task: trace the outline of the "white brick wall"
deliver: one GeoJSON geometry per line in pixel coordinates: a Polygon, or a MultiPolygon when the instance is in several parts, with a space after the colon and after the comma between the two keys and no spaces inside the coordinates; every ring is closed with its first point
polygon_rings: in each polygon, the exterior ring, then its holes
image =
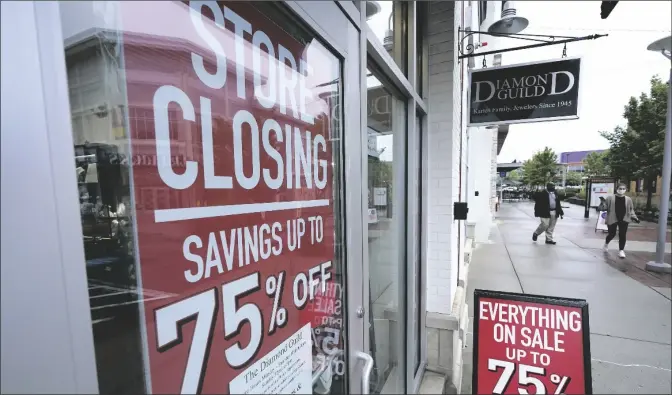
{"type": "Polygon", "coordinates": [[[483,127],[473,127],[468,129],[469,137],[468,149],[469,161],[469,171],[468,175],[469,189],[469,194],[467,198],[469,209],[469,213],[468,218],[470,222],[475,224],[475,238],[476,242],[484,242],[488,240],[492,221],[491,198],[492,176],[492,154],[493,134],[496,135],[496,130],[490,129],[483,127]]]}
{"type": "MultiPolygon", "coordinates": [[[[469,204],[469,221],[475,224],[475,234],[476,242],[485,242],[489,239],[490,231],[492,226],[496,200],[496,181],[498,176],[496,171],[497,157],[496,149],[497,145],[497,130],[480,127],[473,127],[468,129],[468,179],[467,183],[469,191],[467,197],[469,204]],[[475,196],[475,191],[479,191],[479,196],[475,196]]],[[[501,2],[489,1],[487,17],[480,25],[478,30],[487,31],[491,24],[497,20],[501,14],[501,2]]],[[[506,40],[495,37],[487,37],[488,46],[480,51],[489,51],[499,49],[506,46],[506,40]]],[[[495,55],[485,55],[487,67],[495,67],[495,55]]],[[[483,57],[478,56],[475,68],[480,69],[483,57]]],[[[500,64],[503,56],[500,53],[500,64]]]]}
{"type": "Polygon", "coordinates": [[[462,7],[462,2],[431,2],[429,7],[428,36],[429,49],[428,140],[428,180],[427,279],[427,311],[448,314],[451,310],[453,296],[457,285],[458,247],[458,223],[453,220],[453,203],[459,200],[460,117],[460,72],[455,46],[457,35],[457,27],[461,22],[460,12],[454,13],[455,6],[460,11],[462,7]]]}

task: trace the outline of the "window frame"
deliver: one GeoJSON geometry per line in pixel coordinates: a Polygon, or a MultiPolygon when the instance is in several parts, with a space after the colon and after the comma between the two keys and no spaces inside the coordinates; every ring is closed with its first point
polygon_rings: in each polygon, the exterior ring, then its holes
{"type": "MultiPolygon", "coordinates": [[[[399,281],[399,311],[405,311],[405,354],[405,393],[417,393],[427,365],[426,326],[426,257],[424,251],[426,232],[421,232],[422,238],[416,245],[413,233],[417,215],[421,215],[420,222],[422,229],[426,229],[426,214],[418,212],[418,206],[428,207],[425,195],[421,204],[417,199],[407,199],[413,192],[417,177],[423,177],[421,183],[425,185],[426,175],[426,165],[427,139],[423,138],[423,146],[415,150],[416,116],[421,116],[421,130],[426,132],[428,107],[424,99],[428,90],[428,52],[427,31],[417,23],[417,2],[409,2],[406,22],[407,32],[405,45],[407,50],[405,74],[395,61],[387,52],[366,23],[365,15],[361,25],[366,34],[366,53],[369,67],[376,69],[377,76],[394,86],[406,100],[407,112],[407,136],[403,153],[405,157],[404,163],[394,164],[401,167],[405,175],[404,184],[406,188],[399,200],[404,199],[403,206],[406,212],[403,224],[405,237],[399,241],[404,245],[401,258],[406,264],[406,269],[399,281]],[[421,285],[421,330],[419,334],[421,343],[420,365],[416,370],[414,364],[407,362],[414,352],[416,344],[413,335],[416,323],[409,317],[413,317],[413,304],[406,301],[407,294],[415,294],[416,285],[407,280],[413,278],[413,261],[417,253],[420,258],[419,266],[421,285]],[[422,174],[416,174],[415,161],[422,161],[422,174]],[[422,35],[422,48],[418,48],[418,34],[422,35]],[[418,55],[420,55],[422,71],[418,71],[418,55]]],[[[395,26],[401,26],[402,12],[395,12],[395,26]]],[[[368,277],[368,247],[364,246],[367,251],[364,256],[365,273],[368,277]]],[[[366,74],[362,79],[363,97],[366,97],[366,74]]],[[[368,174],[366,159],[364,157],[364,174],[368,174]]],[[[365,334],[367,350],[369,345],[368,334],[365,334]]],[[[399,201],[394,201],[396,207],[402,207],[399,201]]],[[[394,45],[399,45],[396,32],[394,45]]],[[[431,12],[428,6],[427,15],[431,12]]]]}
{"type": "Polygon", "coordinates": [[[487,17],[487,12],[488,6],[487,8],[488,2],[486,1],[479,1],[478,4],[478,11],[479,29],[480,31],[480,27],[483,23],[487,17]]]}
{"type": "MultiPolygon", "coordinates": [[[[20,357],[15,364],[2,372],[15,372],[13,381],[3,382],[3,388],[11,392],[99,393],[99,387],[86,271],[84,267],[85,258],[82,243],[82,227],[78,204],[77,181],[74,175],[74,148],[65,49],[75,43],[63,41],[60,3],[56,2],[2,2],[3,22],[12,17],[24,22],[19,35],[12,39],[13,45],[3,48],[3,54],[25,53],[27,61],[15,75],[20,90],[3,90],[3,94],[39,98],[16,114],[24,114],[30,109],[35,114],[34,121],[23,125],[33,130],[18,137],[15,123],[3,137],[15,147],[19,138],[37,138],[31,149],[44,153],[24,173],[14,175],[24,179],[34,172],[39,172],[47,182],[29,186],[29,190],[53,202],[36,211],[33,207],[17,209],[16,213],[32,212],[32,216],[46,211],[49,215],[41,218],[42,228],[58,236],[48,244],[59,249],[60,254],[44,256],[55,252],[51,248],[30,249],[23,243],[15,248],[3,250],[3,257],[14,256],[19,248],[32,252],[22,255],[40,258],[38,268],[50,267],[42,273],[32,273],[43,292],[42,297],[27,298],[26,291],[36,292],[21,282],[14,282],[17,287],[6,287],[3,281],[3,295],[11,290],[17,295],[25,295],[24,302],[13,304],[11,311],[30,310],[29,319],[20,328],[25,327],[24,334],[7,352],[20,357]],[[34,336],[34,323],[52,319],[50,336],[34,336]],[[49,372],[43,379],[26,384],[25,364],[38,371],[49,372]],[[42,303],[45,295],[51,299],[49,304],[42,303]],[[63,273],[58,276],[46,276],[50,272],[63,273]],[[45,127],[35,127],[39,123],[45,127]]],[[[330,24],[315,22],[316,12],[309,4],[290,1],[282,4],[291,10],[295,17],[315,32],[325,47],[342,61],[342,78],[356,81],[361,73],[350,73],[366,60],[359,56],[360,43],[354,33],[338,38],[327,32],[330,24]]],[[[345,138],[355,140],[359,133],[361,118],[355,116],[360,105],[357,84],[343,84],[343,95],[348,103],[343,110],[345,138]]],[[[346,259],[349,266],[357,268],[362,250],[356,246],[363,239],[356,225],[348,229],[346,259]]],[[[353,185],[348,187],[346,206],[338,215],[348,219],[363,217],[359,211],[360,190],[353,185]]],[[[345,15],[352,17],[355,7],[353,3],[335,2],[345,15]]],[[[347,343],[348,350],[363,349],[356,339],[362,337],[358,332],[347,343]]],[[[353,284],[361,283],[361,274],[348,276],[349,293],[353,284]]],[[[348,164],[343,165],[343,180],[346,173],[356,174],[362,172],[348,164]]],[[[13,272],[28,275],[37,267],[24,266],[13,272]]],[[[348,362],[353,372],[362,365],[352,356],[348,362]]],[[[350,391],[361,386],[360,377],[352,377],[350,391]]],[[[348,156],[358,156],[361,148],[348,146],[348,156]]],[[[347,330],[354,334],[353,325],[363,326],[358,320],[349,320],[347,330]]],[[[358,11],[352,25],[359,31],[358,11]]],[[[3,178],[3,185],[13,185],[14,181],[3,178]]],[[[17,237],[26,235],[17,229],[17,237]]],[[[19,100],[13,106],[26,104],[19,100]]],[[[24,215],[24,221],[31,215],[24,215]]]]}
{"type": "MultiPolygon", "coordinates": [[[[72,377],[72,381],[62,384],[64,392],[94,393],[98,391],[92,324],[90,315],[86,274],[82,267],[84,255],[81,243],[81,220],[76,205],[76,181],[72,175],[73,140],[71,124],[64,50],[68,44],[62,38],[59,2],[31,2],[16,6],[22,17],[27,16],[35,21],[25,29],[34,30],[16,40],[16,45],[34,49],[39,56],[39,70],[43,76],[42,85],[49,128],[43,132],[47,145],[42,147],[50,153],[50,177],[54,182],[53,195],[57,219],[55,226],[60,235],[59,244],[62,250],[59,262],[53,261],[65,274],[63,278],[50,278],[49,285],[63,288],[62,293],[67,296],[69,334],[57,333],[56,339],[69,339],[68,345],[75,362],[56,371],[70,370],[61,377],[72,377]]],[[[328,29],[329,23],[317,21],[310,2],[284,2],[299,19],[315,31],[335,54],[345,57],[344,70],[359,67],[360,86],[344,83],[344,97],[354,104],[346,106],[343,117],[347,122],[343,129],[352,131],[351,137],[358,135],[366,125],[366,106],[356,106],[357,89],[365,86],[367,62],[372,62],[402,95],[407,111],[407,130],[403,153],[405,159],[399,161],[408,177],[403,180],[407,188],[401,198],[411,202],[403,219],[407,234],[416,214],[412,200],[404,197],[418,175],[412,168],[413,161],[425,161],[426,147],[422,146],[417,156],[411,148],[416,129],[416,112],[422,116],[422,130],[427,131],[427,105],[424,99],[428,79],[428,43],[422,39],[422,48],[417,48],[417,37],[416,2],[407,3],[408,13],[395,13],[395,18],[403,18],[408,33],[405,42],[407,53],[405,58],[406,76],[366,25],[366,12],[356,12],[358,7],[350,2],[335,2],[361,33],[358,46],[342,45],[350,39],[334,37],[328,29]],[[418,82],[417,51],[421,51],[421,78],[418,82]],[[360,118],[356,116],[356,107],[360,108],[360,118]],[[346,64],[357,60],[358,65],[346,64]]],[[[364,235],[358,229],[347,235],[348,244],[347,259],[349,267],[363,256],[363,277],[368,276],[368,260],[366,250],[357,246],[364,235]]],[[[406,392],[417,392],[426,362],[426,329],[421,332],[422,341],[421,369],[414,373],[411,365],[406,367],[406,392]]],[[[345,154],[347,162],[354,155],[366,158],[366,149],[349,147],[345,154]]],[[[362,197],[362,185],[350,183],[347,196],[362,197]]],[[[404,263],[413,256],[407,235],[403,241],[405,246],[404,263]]],[[[403,298],[408,290],[400,287],[400,308],[408,314],[408,305],[403,298]]],[[[342,214],[349,215],[351,210],[366,212],[366,206],[348,205],[342,214]]],[[[422,290],[421,317],[425,328],[426,292],[422,290]]],[[[355,160],[346,163],[367,174],[366,161],[358,165],[355,160]]],[[[426,261],[423,256],[421,264],[422,281],[425,285],[426,261]]],[[[25,352],[32,352],[44,346],[43,342],[37,342],[25,352]]],[[[402,270],[405,286],[409,273],[402,270]]],[[[362,134],[362,148],[366,142],[366,134],[362,134]]],[[[366,88],[359,97],[366,99],[366,88]]],[[[420,218],[424,230],[426,218],[420,218]]],[[[409,326],[412,320],[407,320],[407,335],[409,326]]],[[[419,249],[426,244],[422,239],[419,249]]],[[[54,361],[42,361],[43,365],[54,361]]],[[[406,341],[413,346],[414,341],[406,341]]],[[[356,347],[351,343],[348,348],[356,347]]],[[[45,381],[40,386],[49,384],[45,381]]]]}
{"type": "Polygon", "coordinates": [[[24,185],[23,194],[42,196],[46,204],[36,207],[28,206],[31,201],[3,212],[3,230],[12,229],[13,238],[3,239],[3,273],[14,278],[25,276],[33,280],[32,287],[3,275],[2,296],[12,294],[12,303],[3,304],[3,322],[12,322],[13,330],[3,331],[3,353],[12,356],[11,363],[3,364],[3,392],[33,392],[98,393],[98,386],[88,294],[81,235],[82,229],[78,204],[77,181],[74,176],[74,150],[59,8],[58,2],[2,2],[2,16],[3,26],[11,27],[13,34],[6,41],[3,27],[2,54],[22,54],[11,63],[19,67],[3,67],[3,80],[11,76],[13,83],[3,87],[2,96],[13,100],[3,100],[3,163],[12,160],[13,154],[24,155],[17,147],[29,143],[31,152],[38,153],[24,171],[3,173],[3,201],[9,202],[16,185],[24,185]],[[23,223],[39,217],[42,233],[31,232],[30,239],[23,223]],[[34,326],[49,322],[50,336],[38,336],[34,326]],[[30,366],[32,372],[42,372],[40,380],[29,380],[24,366],[30,366]],[[24,241],[45,237],[39,248],[24,241]],[[11,265],[25,259],[34,261],[32,265],[11,265]],[[22,320],[11,320],[20,312],[22,320]],[[36,181],[26,185],[26,178],[36,181]]]}

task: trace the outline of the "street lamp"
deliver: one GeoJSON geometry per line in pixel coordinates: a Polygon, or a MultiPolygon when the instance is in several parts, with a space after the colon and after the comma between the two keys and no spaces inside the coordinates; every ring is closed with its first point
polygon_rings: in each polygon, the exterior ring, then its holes
{"type": "Polygon", "coordinates": [[[490,26],[488,29],[488,33],[494,33],[502,35],[519,33],[527,27],[529,23],[528,19],[517,15],[517,11],[513,1],[503,1],[502,4],[501,18],[490,26]]]}
{"type": "MultiPolygon", "coordinates": [[[[657,239],[656,250],[656,260],[646,263],[646,270],[669,273],[672,272],[671,265],[664,262],[665,247],[670,194],[670,183],[672,168],[672,94],[672,69],[671,67],[668,92],[666,125],[662,174],[662,181],[660,197],[657,239]]],[[[662,53],[667,59],[671,59],[672,45],[672,36],[667,37],[656,41],[648,45],[647,50],[662,53]]]]}
{"type": "Polygon", "coordinates": [[[374,15],[381,11],[381,7],[377,1],[366,1],[365,3],[366,15],[366,19],[368,20],[374,15]]]}

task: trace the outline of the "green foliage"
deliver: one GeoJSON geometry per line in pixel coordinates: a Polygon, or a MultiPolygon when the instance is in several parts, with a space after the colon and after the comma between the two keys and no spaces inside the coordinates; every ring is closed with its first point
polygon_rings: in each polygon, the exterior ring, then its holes
{"type": "Polygon", "coordinates": [[[608,162],[616,176],[626,179],[645,178],[655,178],[661,174],[662,167],[664,136],[666,117],[668,83],[663,83],[657,76],[651,79],[650,94],[642,93],[639,98],[631,97],[624,109],[624,116],[627,121],[627,128],[617,127],[611,132],[600,132],[610,143],[611,147],[607,156],[608,162]]]}
{"type": "Polygon", "coordinates": [[[523,177],[523,182],[528,185],[533,186],[542,186],[555,179],[558,169],[558,159],[556,154],[550,147],[545,147],[543,151],[538,151],[531,159],[524,162],[522,167],[523,177]]]}
{"type": "Polygon", "coordinates": [[[373,187],[388,187],[388,197],[392,195],[393,180],[393,169],[392,162],[386,161],[381,161],[377,158],[372,158],[370,155],[368,159],[369,175],[369,189],[370,187],[369,203],[373,205],[373,187]]]}
{"type": "Polygon", "coordinates": [[[573,190],[564,190],[565,198],[569,198],[573,197],[577,195],[577,191],[573,190]]]}
{"type": "Polygon", "coordinates": [[[511,181],[515,183],[521,181],[523,177],[523,173],[522,169],[516,169],[512,171],[511,171],[506,174],[506,180],[511,181]]]}
{"type": "Polygon", "coordinates": [[[567,186],[580,186],[582,183],[582,173],[571,171],[573,172],[567,172],[566,179],[565,177],[565,182],[567,186]]]}
{"type": "MultiPolygon", "coordinates": [[[[631,97],[624,109],[624,116],[627,121],[627,128],[618,126],[611,132],[599,132],[610,142],[610,150],[606,157],[607,162],[613,175],[625,180],[645,179],[649,185],[656,177],[661,175],[664,146],[664,138],[668,93],[668,83],[664,83],[659,77],[655,76],[651,80],[650,94],[642,93],[639,98],[631,97]]],[[[648,193],[647,207],[651,207],[651,192],[648,193]]]]}
{"type": "Polygon", "coordinates": [[[606,176],[610,175],[611,171],[608,159],[609,157],[609,151],[607,150],[602,152],[593,152],[587,155],[583,160],[584,164],[584,174],[587,176],[606,176]]]}
{"type": "Polygon", "coordinates": [[[622,179],[629,179],[636,178],[634,169],[636,169],[636,160],[631,150],[637,145],[637,136],[633,131],[618,126],[611,132],[600,132],[600,134],[610,142],[610,148],[607,155],[607,159],[612,175],[622,179]]]}
{"type": "Polygon", "coordinates": [[[577,191],[576,191],[569,189],[563,189],[565,190],[561,190],[557,191],[558,196],[561,200],[565,200],[575,196],[577,195],[577,191]]]}

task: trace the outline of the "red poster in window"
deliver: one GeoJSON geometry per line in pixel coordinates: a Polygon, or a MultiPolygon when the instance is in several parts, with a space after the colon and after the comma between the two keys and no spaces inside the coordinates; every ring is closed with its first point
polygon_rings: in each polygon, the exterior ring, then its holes
{"type": "Polygon", "coordinates": [[[474,310],[473,393],[504,394],[592,394],[592,386],[588,315],[588,304],[583,300],[479,290],[474,291],[474,310]]]}
{"type": "Polygon", "coordinates": [[[340,62],[315,40],[304,42],[294,37],[250,3],[182,2],[122,2],[123,46],[129,129],[133,158],[132,170],[140,284],[142,288],[147,389],[154,393],[311,393],[313,314],[304,313],[318,291],[333,285],[335,240],[332,143],[341,139],[334,135],[333,106],[329,98],[338,95],[340,62]]]}

